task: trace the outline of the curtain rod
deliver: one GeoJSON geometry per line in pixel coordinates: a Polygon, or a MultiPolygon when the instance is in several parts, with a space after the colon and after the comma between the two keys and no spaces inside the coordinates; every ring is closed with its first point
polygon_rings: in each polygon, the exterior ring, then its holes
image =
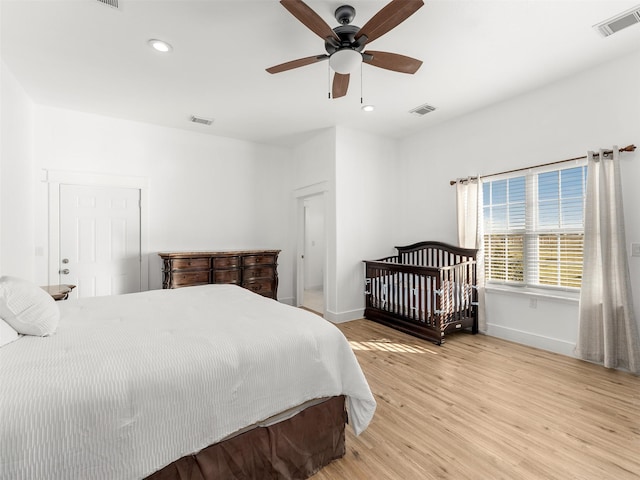
{"type": "MultiPolygon", "coordinates": [[[[552,162],[531,166],[516,169],[485,175],[481,175],[480,178],[485,178],[504,174],[511,173],[528,170],[532,168],[536,168],[548,166],[588,158],[585,154],[584,156],[576,157],[552,162]]],[[[631,152],[635,151],[636,147],[635,145],[629,145],[625,147],[617,150],[620,152],[631,152]]],[[[454,185],[460,180],[451,180],[449,185],[454,185]]],[[[604,153],[605,155],[609,154],[613,152],[612,150],[605,150],[604,153]]],[[[599,158],[599,152],[593,155],[599,158]]]]}

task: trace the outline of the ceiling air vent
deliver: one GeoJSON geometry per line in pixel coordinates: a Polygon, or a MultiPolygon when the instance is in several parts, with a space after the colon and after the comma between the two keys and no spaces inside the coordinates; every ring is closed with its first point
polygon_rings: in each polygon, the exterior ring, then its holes
{"type": "Polygon", "coordinates": [[[213,119],[208,119],[203,117],[191,116],[190,119],[191,122],[204,125],[210,125],[213,123],[213,119]]]}
{"type": "Polygon", "coordinates": [[[434,111],[437,110],[435,109],[437,108],[427,104],[425,104],[410,110],[409,114],[410,113],[415,114],[421,116],[434,111]]]}
{"type": "Polygon", "coordinates": [[[640,23],[640,5],[633,8],[597,24],[593,26],[601,35],[605,37],[613,34],[625,28],[635,24],[640,23]]]}
{"type": "Polygon", "coordinates": [[[110,7],[117,9],[119,8],[119,0],[97,0],[97,2],[110,7]]]}

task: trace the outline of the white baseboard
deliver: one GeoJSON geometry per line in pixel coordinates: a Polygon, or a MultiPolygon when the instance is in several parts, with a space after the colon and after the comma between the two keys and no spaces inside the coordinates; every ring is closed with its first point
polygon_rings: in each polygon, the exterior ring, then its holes
{"type": "MultiPolygon", "coordinates": [[[[343,312],[334,312],[327,310],[324,314],[324,318],[329,321],[333,323],[342,323],[350,321],[364,318],[364,309],[355,309],[355,310],[343,312]]],[[[294,301],[294,297],[286,297],[284,298],[279,298],[278,301],[288,305],[295,306],[294,301]]]]}
{"type": "Polygon", "coordinates": [[[342,312],[338,313],[327,310],[325,313],[324,318],[334,323],[342,323],[363,318],[364,314],[364,309],[357,309],[350,311],[342,312]]]}
{"type": "Polygon", "coordinates": [[[525,345],[561,354],[575,358],[576,356],[574,352],[575,344],[567,341],[544,336],[537,334],[488,323],[486,334],[525,345]]]}

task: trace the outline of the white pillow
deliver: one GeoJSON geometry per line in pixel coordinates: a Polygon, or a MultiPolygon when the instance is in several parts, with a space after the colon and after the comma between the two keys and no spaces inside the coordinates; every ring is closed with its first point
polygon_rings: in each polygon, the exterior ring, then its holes
{"type": "Polygon", "coordinates": [[[0,347],[8,344],[18,339],[19,335],[13,328],[0,318],[0,347]]]}
{"type": "Polygon", "coordinates": [[[23,279],[3,275],[0,279],[0,317],[19,333],[28,335],[45,336],[50,335],[56,331],[60,315],[58,307],[52,297],[41,288],[23,279]]]}

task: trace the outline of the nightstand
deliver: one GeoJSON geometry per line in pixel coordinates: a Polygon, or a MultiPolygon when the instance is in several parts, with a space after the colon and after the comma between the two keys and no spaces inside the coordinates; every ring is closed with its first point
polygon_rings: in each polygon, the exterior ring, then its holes
{"type": "Polygon", "coordinates": [[[64,300],[68,299],[69,293],[77,286],[68,284],[61,284],[57,285],[52,285],[40,287],[52,296],[53,299],[57,301],[64,300]]]}

